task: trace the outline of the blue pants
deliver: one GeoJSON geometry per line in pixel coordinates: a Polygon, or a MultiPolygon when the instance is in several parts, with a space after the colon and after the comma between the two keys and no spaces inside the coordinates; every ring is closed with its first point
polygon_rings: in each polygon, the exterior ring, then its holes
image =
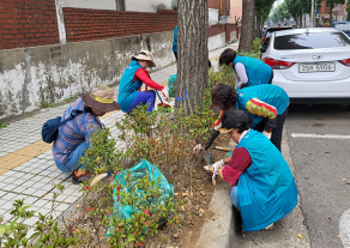
{"type": "Polygon", "coordinates": [[[138,106],[140,105],[144,105],[149,104],[149,108],[145,111],[150,112],[152,112],[154,108],[155,102],[155,93],[153,90],[149,90],[149,91],[140,92],[135,99],[134,99],[129,108],[127,111],[127,113],[129,113],[138,106]]]}
{"type": "Polygon", "coordinates": [[[77,146],[75,150],[71,153],[70,158],[66,163],[60,163],[59,161],[55,161],[57,168],[61,171],[65,173],[72,173],[76,170],[85,166],[85,164],[83,164],[79,165],[79,161],[80,157],[84,156],[85,152],[86,151],[84,150],[89,148],[84,140],[82,143],[77,146]]]}
{"type": "MultiPolygon", "coordinates": [[[[237,186],[235,186],[231,189],[230,196],[231,200],[233,204],[239,212],[238,203],[237,190],[237,186]]],[[[285,218],[286,218],[290,216],[293,210],[291,210],[291,211],[285,214],[286,215],[282,217],[285,218]]]]}

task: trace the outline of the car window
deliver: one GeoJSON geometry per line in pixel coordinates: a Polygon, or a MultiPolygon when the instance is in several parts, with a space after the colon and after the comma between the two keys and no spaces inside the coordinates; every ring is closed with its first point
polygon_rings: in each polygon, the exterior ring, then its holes
{"type": "Polygon", "coordinates": [[[307,49],[329,48],[334,47],[346,47],[350,46],[350,40],[347,36],[340,32],[330,32],[310,33],[306,33],[290,34],[291,35],[278,36],[275,38],[274,47],[277,50],[307,49]]]}
{"type": "Polygon", "coordinates": [[[335,28],[342,31],[350,31],[350,22],[348,23],[339,23],[335,24],[335,28]]]}

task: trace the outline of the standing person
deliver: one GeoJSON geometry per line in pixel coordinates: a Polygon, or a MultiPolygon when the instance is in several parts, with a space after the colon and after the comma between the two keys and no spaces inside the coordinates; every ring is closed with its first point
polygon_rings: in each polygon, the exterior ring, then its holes
{"type": "Polygon", "coordinates": [[[152,112],[154,108],[156,96],[156,93],[152,90],[145,91],[141,92],[138,91],[144,82],[148,86],[154,89],[162,92],[166,103],[168,100],[168,93],[163,89],[165,88],[154,81],[150,78],[149,73],[146,69],[149,67],[156,67],[151,52],[145,50],[141,50],[139,55],[133,56],[132,61],[126,69],[123,74],[119,85],[118,102],[120,105],[123,112],[129,113],[138,106],[141,105],[149,104],[149,108],[145,111],[152,112]]]}
{"type": "Polygon", "coordinates": [[[63,125],[59,129],[57,137],[53,145],[53,155],[57,168],[63,172],[68,173],[73,173],[73,183],[78,184],[88,179],[89,179],[90,173],[84,169],[85,164],[79,165],[80,157],[84,156],[85,150],[90,148],[91,144],[90,135],[103,127],[99,117],[104,115],[105,113],[120,109],[120,105],[113,101],[114,91],[110,88],[104,85],[96,85],[91,92],[84,95],[73,102],[64,113],[62,117],[61,122],[66,120],[73,116],[75,117],[63,125]],[[80,114],[75,114],[77,111],[83,112],[80,114]]]}
{"type": "Polygon", "coordinates": [[[228,134],[237,145],[233,152],[232,157],[223,159],[213,164],[213,171],[219,175],[224,180],[228,182],[233,186],[230,195],[233,204],[239,211],[242,219],[243,231],[255,231],[272,228],[273,223],[284,217],[288,217],[298,202],[298,192],[295,181],[288,165],[281,154],[271,142],[263,134],[251,129],[252,124],[252,120],[243,110],[233,109],[225,112],[222,118],[222,128],[219,129],[220,133],[228,134]]]}
{"type": "MultiPolygon", "coordinates": [[[[237,91],[231,85],[219,84],[212,90],[211,95],[213,103],[210,108],[213,109],[217,108],[221,110],[221,117],[225,111],[233,109],[242,109],[253,119],[252,128],[260,132],[264,132],[264,129],[271,134],[271,141],[281,152],[281,146],[283,126],[288,113],[289,102],[289,98],[286,92],[278,86],[268,84],[245,88],[237,91]]],[[[214,127],[217,133],[222,124],[220,119],[214,127]]]]}
{"type": "Polygon", "coordinates": [[[220,56],[219,61],[220,66],[224,65],[224,64],[228,66],[233,68],[236,74],[237,78],[236,85],[236,89],[241,89],[248,86],[253,86],[267,84],[271,84],[273,79],[273,72],[271,67],[260,60],[249,57],[243,56],[238,56],[234,50],[230,48],[226,49],[220,56]]]}
{"type": "Polygon", "coordinates": [[[174,29],[174,36],[173,47],[173,51],[177,62],[177,36],[178,26],[176,25],[174,29]]]}

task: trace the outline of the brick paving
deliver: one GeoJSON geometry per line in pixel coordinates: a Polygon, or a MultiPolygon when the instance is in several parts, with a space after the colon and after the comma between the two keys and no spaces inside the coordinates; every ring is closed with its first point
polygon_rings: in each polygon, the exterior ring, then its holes
{"type": "MultiPolygon", "coordinates": [[[[35,210],[35,217],[24,222],[27,226],[33,226],[38,219],[38,213],[47,214],[52,207],[52,201],[54,186],[61,183],[65,186],[65,190],[56,200],[54,208],[54,217],[58,218],[72,206],[77,203],[82,195],[79,185],[73,185],[71,182],[71,174],[63,173],[57,169],[52,155],[51,146],[45,143],[41,140],[41,129],[44,122],[55,117],[62,115],[68,104],[56,107],[42,110],[40,113],[16,122],[9,124],[7,127],[0,129],[0,214],[3,218],[5,223],[11,221],[12,217],[10,213],[12,206],[16,199],[24,199],[25,204],[32,205],[31,210],[35,210]]],[[[113,137],[117,137],[119,133],[114,123],[124,117],[124,112],[117,111],[102,119],[106,126],[110,128],[113,137]]],[[[169,78],[169,75],[176,74],[176,64],[155,72],[151,73],[152,79],[159,83],[164,82],[169,78]]],[[[217,66],[216,58],[222,52],[224,48],[211,52],[210,56],[213,66],[217,66]]],[[[235,47],[237,44],[233,44],[228,47],[235,47]]],[[[174,104],[174,98],[171,103],[174,104]]]]}

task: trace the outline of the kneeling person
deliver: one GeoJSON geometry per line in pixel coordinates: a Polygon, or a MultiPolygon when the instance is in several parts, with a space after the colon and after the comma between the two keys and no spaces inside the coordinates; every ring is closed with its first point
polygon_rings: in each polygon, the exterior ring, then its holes
{"type": "Polygon", "coordinates": [[[219,129],[220,133],[228,134],[237,145],[231,158],[224,159],[217,162],[213,165],[214,173],[218,172],[219,176],[224,180],[230,183],[233,187],[231,191],[231,199],[236,208],[240,211],[243,225],[243,231],[258,231],[271,225],[283,217],[288,217],[298,202],[298,193],[295,181],[288,165],[279,151],[269,140],[264,134],[251,129],[252,123],[252,119],[242,110],[227,110],[222,117],[222,128],[219,129]],[[227,165],[223,168],[226,163],[227,165]]]}
{"type": "Polygon", "coordinates": [[[88,173],[84,170],[85,164],[79,165],[80,157],[84,156],[86,149],[90,148],[91,144],[90,135],[99,129],[104,128],[98,116],[103,116],[105,113],[120,109],[120,105],[113,100],[114,91],[105,85],[96,85],[92,92],[86,94],[74,101],[64,113],[62,117],[61,122],[71,117],[76,110],[84,112],[78,115],[60,127],[57,137],[53,145],[53,155],[57,168],[63,172],[68,173],[73,173],[73,183],[78,184],[88,179],[88,173]]]}

